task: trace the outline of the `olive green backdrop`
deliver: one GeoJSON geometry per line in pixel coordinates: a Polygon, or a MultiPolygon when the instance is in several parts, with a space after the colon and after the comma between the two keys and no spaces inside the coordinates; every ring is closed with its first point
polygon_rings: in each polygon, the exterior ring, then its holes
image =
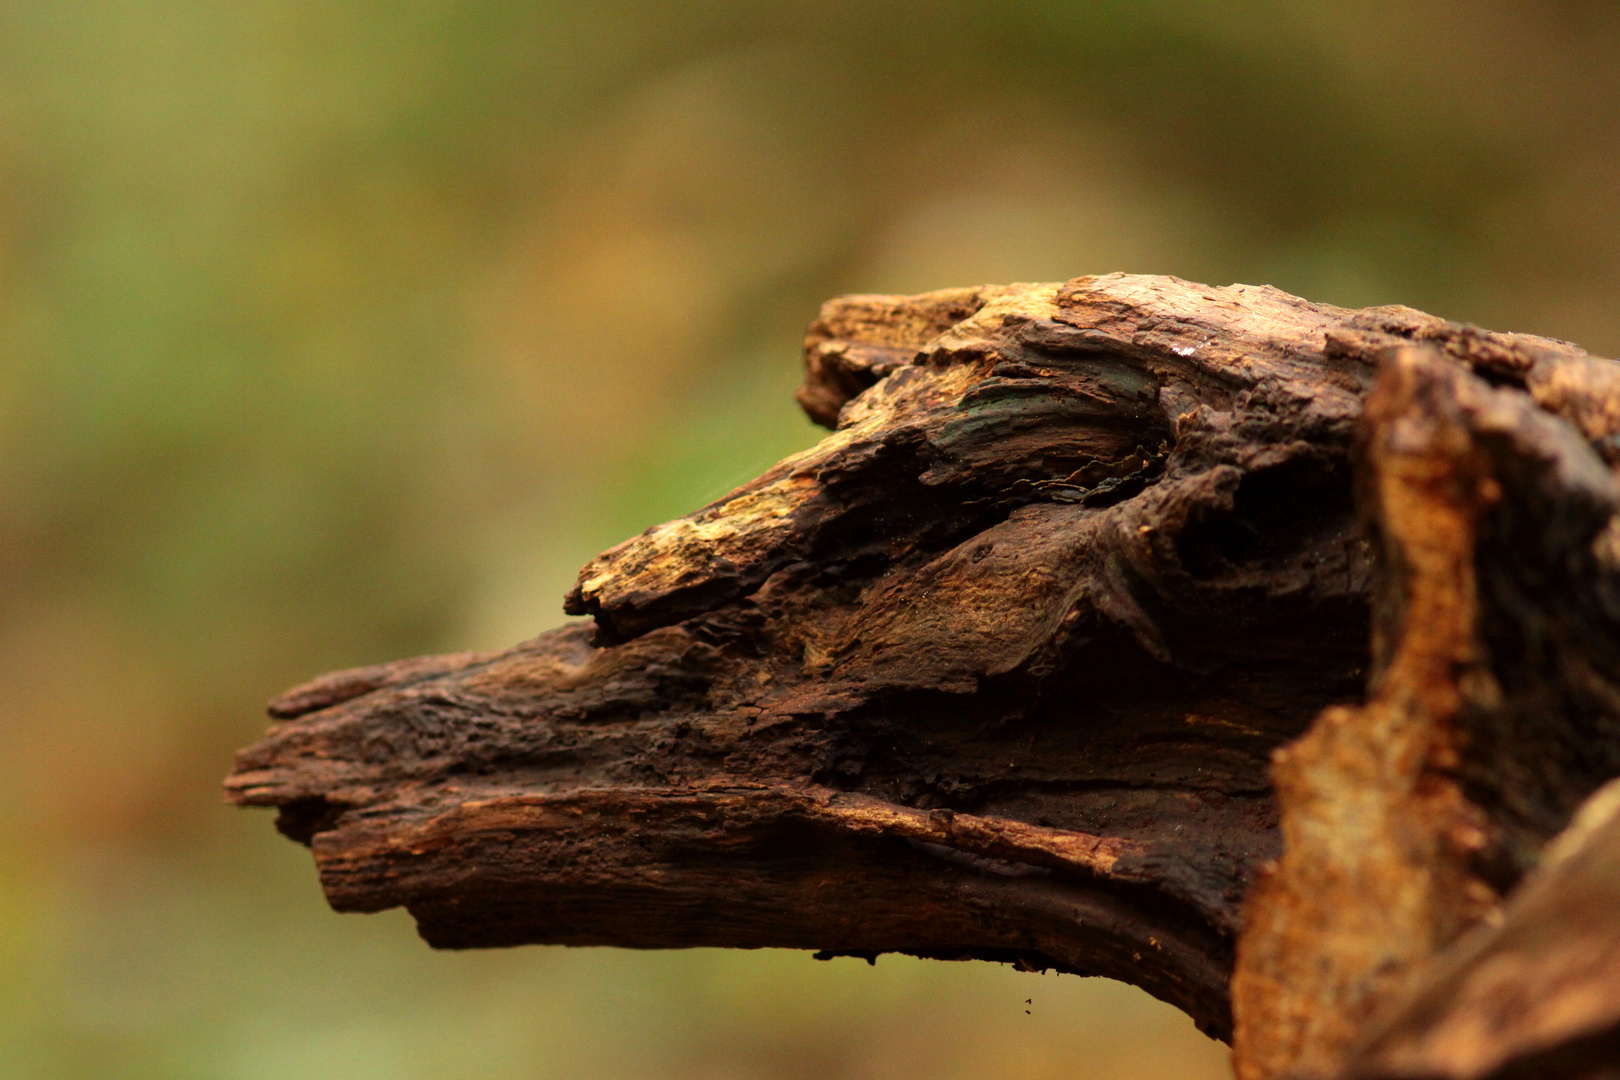
{"type": "Polygon", "coordinates": [[[895,958],[815,964],[805,954],[529,949],[457,956],[430,953],[401,914],[337,917],[324,908],[306,852],[273,836],[268,816],[222,808],[216,786],[272,693],[320,671],[433,650],[505,646],[561,620],[558,599],[585,558],[634,531],[697,506],[817,436],[791,405],[799,334],[823,297],[1121,270],[1264,283],[1345,305],[1390,302],[1620,352],[1620,8],[1598,0],[944,0],[530,0],[0,0],[0,1077],[268,1079],[1219,1077],[1225,1056],[1173,1012],[1117,984],[895,958]]]}

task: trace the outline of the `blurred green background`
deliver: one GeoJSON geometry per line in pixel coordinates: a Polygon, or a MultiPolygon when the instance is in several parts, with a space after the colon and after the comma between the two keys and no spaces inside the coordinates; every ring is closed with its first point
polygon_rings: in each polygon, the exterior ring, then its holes
{"type": "Polygon", "coordinates": [[[400,914],[338,917],[325,909],[305,851],[274,836],[267,815],[224,809],[217,790],[233,749],[257,737],[265,698],[317,672],[427,651],[505,646],[561,620],[559,598],[583,560],[634,531],[693,508],[817,436],[792,405],[799,333],[826,296],[1128,270],[1263,283],[1346,305],[1403,301],[1441,314],[1620,352],[1620,8],[1608,0],[950,0],[929,4],[879,0],[0,0],[0,1078],[871,1078],[1220,1077],[1226,1057],[1174,1012],[1119,984],[896,958],[814,964],[806,954],[535,949],[435,955],[400,914]]]}

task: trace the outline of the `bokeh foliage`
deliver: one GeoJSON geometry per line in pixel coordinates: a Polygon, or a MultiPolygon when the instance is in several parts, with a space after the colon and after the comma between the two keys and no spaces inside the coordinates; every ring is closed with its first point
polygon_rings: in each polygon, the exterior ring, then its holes
{"type": "Polygon", "coordinates": [[[816,965],[800,955],[533,950],[445,957],[422,948],[401,915],[343,919],[324,912],[304,854],[272,836],[265,818],[219,807],[216,784],[270,694],[315,672],[417,652],[506,645],[554,623],[574,568],[608,543],[708,500],[816,436],[791,405],[797,334],[825,296],[1128,270],[1261,282],[1340,304],[1402,302],[1492,326],[1568,337],[1608,355],[1620,350],[1620,10],[1601,0],[948,0],[927,5],[886,0],[391,0],[5,0],[0,23],[0,1075],[26,1078],[1218,1076],[1222,1061],[1184,1022],[1132,993],[1081,980],[897,960],[816,965]]]}

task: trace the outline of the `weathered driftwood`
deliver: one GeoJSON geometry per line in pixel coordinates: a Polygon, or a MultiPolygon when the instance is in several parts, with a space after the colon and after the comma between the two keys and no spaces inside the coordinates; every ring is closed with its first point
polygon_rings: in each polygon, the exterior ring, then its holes
{"type": "Polygon", "coordinates": [[[804,947],[831,953],[977,957],[1126,979],[1183,1008],[1208,1032],[1229,1038],[1236,1004],[1238,1067],[1247,1077],[1336,1075],[1351,1054],[1364,1075],[1484,1075],[1433,1068],[1434,996],[1422,997],[1428,958],[1471,943],[1583,797],[1620,769],[1620,598],[1613,592],[1614,436],[1620,429],[1620,373],[1570,345],[1455,325],[1405,308],[1338,310],[1264,289],[1116,275],[1068,282],[833,300],[808,335],[802,406],[835,433],[711,506],[628,541],[587,565],[566,605],[583,620],[499,653],[430,657],[328,676],[273,702],[274,729],[241,755],[226,790],[240,804],[278,806],[281,831],[312,846],[329,900],[342,911],[407,906],[431,944],[461,948],[534,942],[804,947]]]}

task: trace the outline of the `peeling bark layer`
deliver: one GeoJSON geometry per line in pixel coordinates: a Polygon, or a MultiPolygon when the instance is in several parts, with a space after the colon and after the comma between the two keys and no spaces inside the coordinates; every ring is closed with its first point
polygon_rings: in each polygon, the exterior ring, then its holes
{"type": "Polygon", "coordinates": [[[1620,771],[1620,586],[1615,577],[1617,487],[1600,453],[1612,445],[1608,421],[1592,422],[1611,395],[1613,364],[1543,353],[1540,371],[1482,367],[1495,386],[1436,350],[1410,346],[1390,353],[1364,413],[1358,469],[1379,565],[1371,697],[1364,707],[1327,709],[1306,737],[1277,752],[1275,777],[1283,814],[1284,854],[1253,889],[1235,982],[1240,1076],[1336,1077],[1367,1025],[1422,976],[1427,960],[1478,922],[1500,918],[1498,905],[1585,796],[1620,771]],[[1544,410],[1528,388],[1553,382],[1566,390],[1544,410]],[[1572,396],[1591,396],[1591,408],[1571,406],[1572,396]]]}
{"type": "MultiPolygon", "coordinates": [[[[1493,772],[1503,754],[1519,754],[1556,671],[1482,690],[1401,696],[1402,681],[1493,649],[1556,650],[1558,642],[1494,642],[1478,626],[1496,591],[1537,586],[1472,568],[1429,588],[1422,561],[1516,547],[1525,522],[1483,509],[1522,478],[1489,454],[1499,446],[1567,449],[1600,475],[1620,413],[1611,367],[1559,342],[1482,332],[1399,307],[1345,311],[1255,287],[1211,288],[1168,278],[1115,275],[1066,282],[833,300],[809,331],[801,405],[833,434],[712,505],[619,545],[585,567],[566,609],[589,618],[499,653],[425,658],[330,676],[277,699],[270,734],[241,754],[226,791],[237,803],[279,807],[279,828],[312,847],[329,900],[342,911],[407,906],[430,943],[451,948],[525,943],[774,946],[996,960],[1125,979],[1183,1008],[1210,1034],[1230,1034],[1228,987],[1249,884],[1289,844],[1249,921],[1275,935],[1336,933],[1339,924],[1294,898],[1334,859],[1333,784],[1380,784],[1393,746],[1401,778],[1372,819],[1422,818],[1408,863],[1441,868],[1400,925],[1426,928],[1411,963],[1458,935],[1512,883],[1610,763],[1584,754],[1581,722],[1556,736],[1559,765],[1493,772]],[[1428,384],[1507,397],[1547,423],[1492,441],[1456,482],[1400,473],[1401,438],[1382,435],[1428,384]],[[1376,552],[1357,521],[1352,473],[1380,475],[1375,503],[1406,490],[1441,523],[1381,521],[1376,552]],[[1279,833],[1271,753],[1301,736],[1326,707],[1324,721],[1280,766],[1288,827],[1279,833]],[[1357,426],[1382,356],[1391,359],[1357,458],[1357,426]],[[1444,880],[1471,898],[1452,915],[1430,917],[1444,880]],[[1411,629],[1432,609],[1449,620],[1420,644],[1411,629]],[[1361,709],[1374,621],[1379,681],[1361,709]],[[1387,582],[1372,605],[1374,554],[1387,582]]],[[[1250,1019],[1294,1009],[1284,952],[1247,943],[1250,1019]]],[[[1288,1019],[1277,1047],[1250,1039],[1250,1059],[1276,1071],[1302,1059],[1288,1019]]],[[[1573,516],[1549,553],[1605,521],[1602,502],[1546,506],[1573,516]]],[[[1337,1001],[1359,994],[1367,945],[1319,985],[1337,1001]]],[[[1407,826],[1363,826],[1381,844],[1407,826]]]]}

